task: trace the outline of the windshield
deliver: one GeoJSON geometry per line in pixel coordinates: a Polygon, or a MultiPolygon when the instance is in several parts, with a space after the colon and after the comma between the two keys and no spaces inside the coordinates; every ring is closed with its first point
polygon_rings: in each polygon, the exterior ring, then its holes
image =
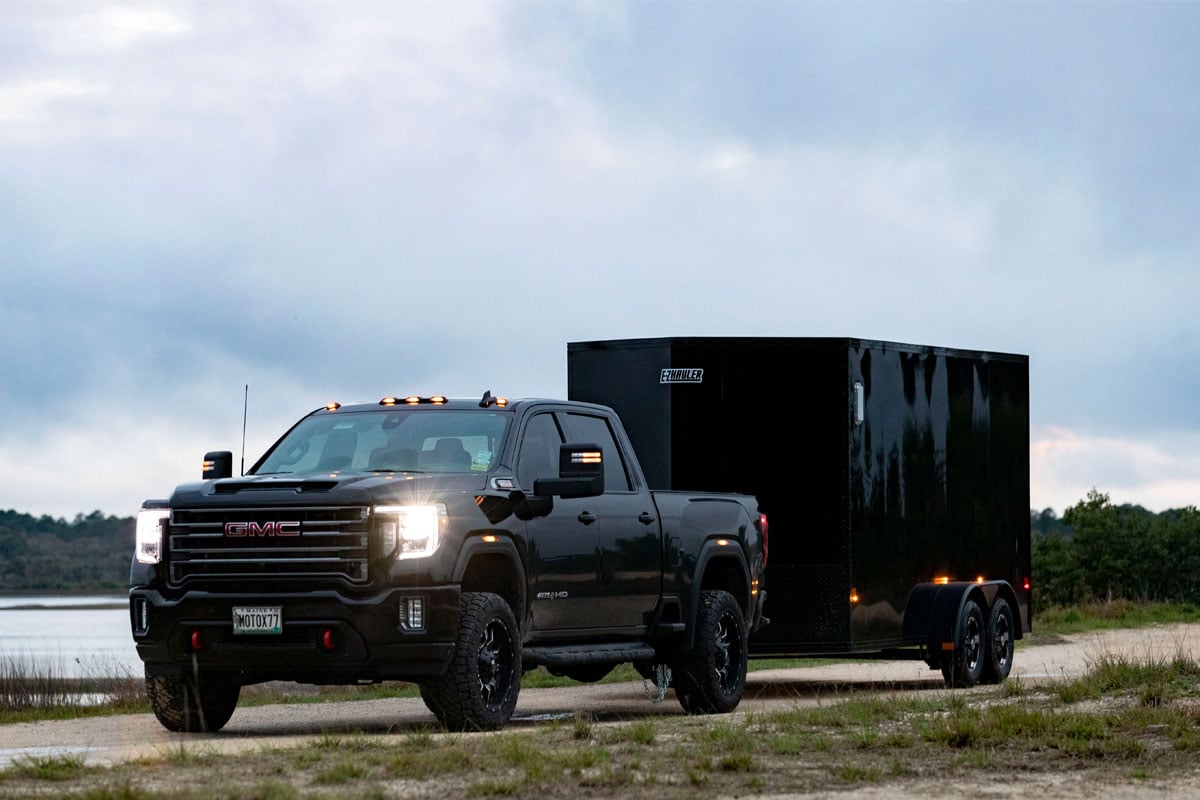
{"type": "Polygon", "coordinates": [[[252,474],[294,474],[351,471],[450,473],[487,472],[498,456],[509,418],[507,414],[452,410],[422,411],[399,409],[386,412],[343,412],[307,417],[274,446],[252,474]]]}

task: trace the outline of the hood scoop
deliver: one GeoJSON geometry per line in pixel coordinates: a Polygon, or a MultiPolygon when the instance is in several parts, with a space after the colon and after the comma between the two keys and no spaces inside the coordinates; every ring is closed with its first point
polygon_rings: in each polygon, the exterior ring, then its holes
{"type": "Polygon", "coordinates": [[[275,491],[288,490],[305,493],[310,492],[327,492],[337,487],[339,481],[331,479],[273,479],[269,479],[220,481],[215,484],[215,494],[234,494],[246,491],[275,491]]]}

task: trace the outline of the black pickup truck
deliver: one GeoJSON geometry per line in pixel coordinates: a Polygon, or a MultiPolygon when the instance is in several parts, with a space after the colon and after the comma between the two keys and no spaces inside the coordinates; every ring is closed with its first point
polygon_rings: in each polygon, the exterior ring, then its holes
{"type": "Polygon", "coordinates": [[[674,688],[682,707],[690,713],[723,713],[736,707],[744,690],[749,634],[761,626],[768,531],[755,497],[739,494],[650,491],[621,422],[610,408],[589,403],[543,400],[508,401],[485,393],[480,401],[437,397],[387,397],[376,403],[325,406],[304,417],[241,477],[233,477],[229,451],[207,453],[202,481],[179,486],[168,499],[146,501],[139,513],[130,592],[131,625],[155,715],[166,728],[178,731],[218,731],[232,715],[242,686],[274,679],[324,685],[403,680],[417,682],[428,709],[449,729],[497,729],[513,714],[523,672],[538,666],[583,681],[595,681],[624,661],[674,688]]]}

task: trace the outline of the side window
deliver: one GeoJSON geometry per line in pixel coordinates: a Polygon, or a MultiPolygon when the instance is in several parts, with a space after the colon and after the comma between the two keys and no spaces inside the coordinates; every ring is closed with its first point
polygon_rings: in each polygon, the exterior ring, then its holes
{"type": "Polygon", "coordinates": [[[517,463],[517,482],[527,490],[531,488],[534,481],[541,478],[557,478],[560,447],[563,442],[552,413],[543,413],[535,416],[527,423],[517,463]]]}
{"type": "Polygon", "coordinates": [[[606,418],[572,413],[566,415],[566,423],[568,438],[574,443],[594,443],[600,445],[604,453],[605,479],[606,491],[631,491],[631,484],[622,460],[621,454],[606,418]]]}

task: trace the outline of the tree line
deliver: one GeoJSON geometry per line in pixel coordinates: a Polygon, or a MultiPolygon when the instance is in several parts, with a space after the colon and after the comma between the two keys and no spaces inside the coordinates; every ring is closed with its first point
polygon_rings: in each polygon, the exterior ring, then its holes
{"type": "Polygon", "coordinates": [[[127,588],[131,555],[133,551],[135,520],[131,517],[104,516],[99,510],[87,515],[79,514],[71,521],[46,516],[38,517],[9,510],[0,512],[0,592],[98,592],[123,591],[127,588]]]}
{"type": "Polygon", "coordinates": [[[1112,505],[1108,495],[1092,489],[1088,496],[1066,511],[1060,521],[1051,511],[1031,512],[1033,578],[1036,604],[1041,607],[1113,600],[1181,602],[1200,605],[1200,511],[1194,506],[1154,513],[1138,505],[1112,505]]]}

